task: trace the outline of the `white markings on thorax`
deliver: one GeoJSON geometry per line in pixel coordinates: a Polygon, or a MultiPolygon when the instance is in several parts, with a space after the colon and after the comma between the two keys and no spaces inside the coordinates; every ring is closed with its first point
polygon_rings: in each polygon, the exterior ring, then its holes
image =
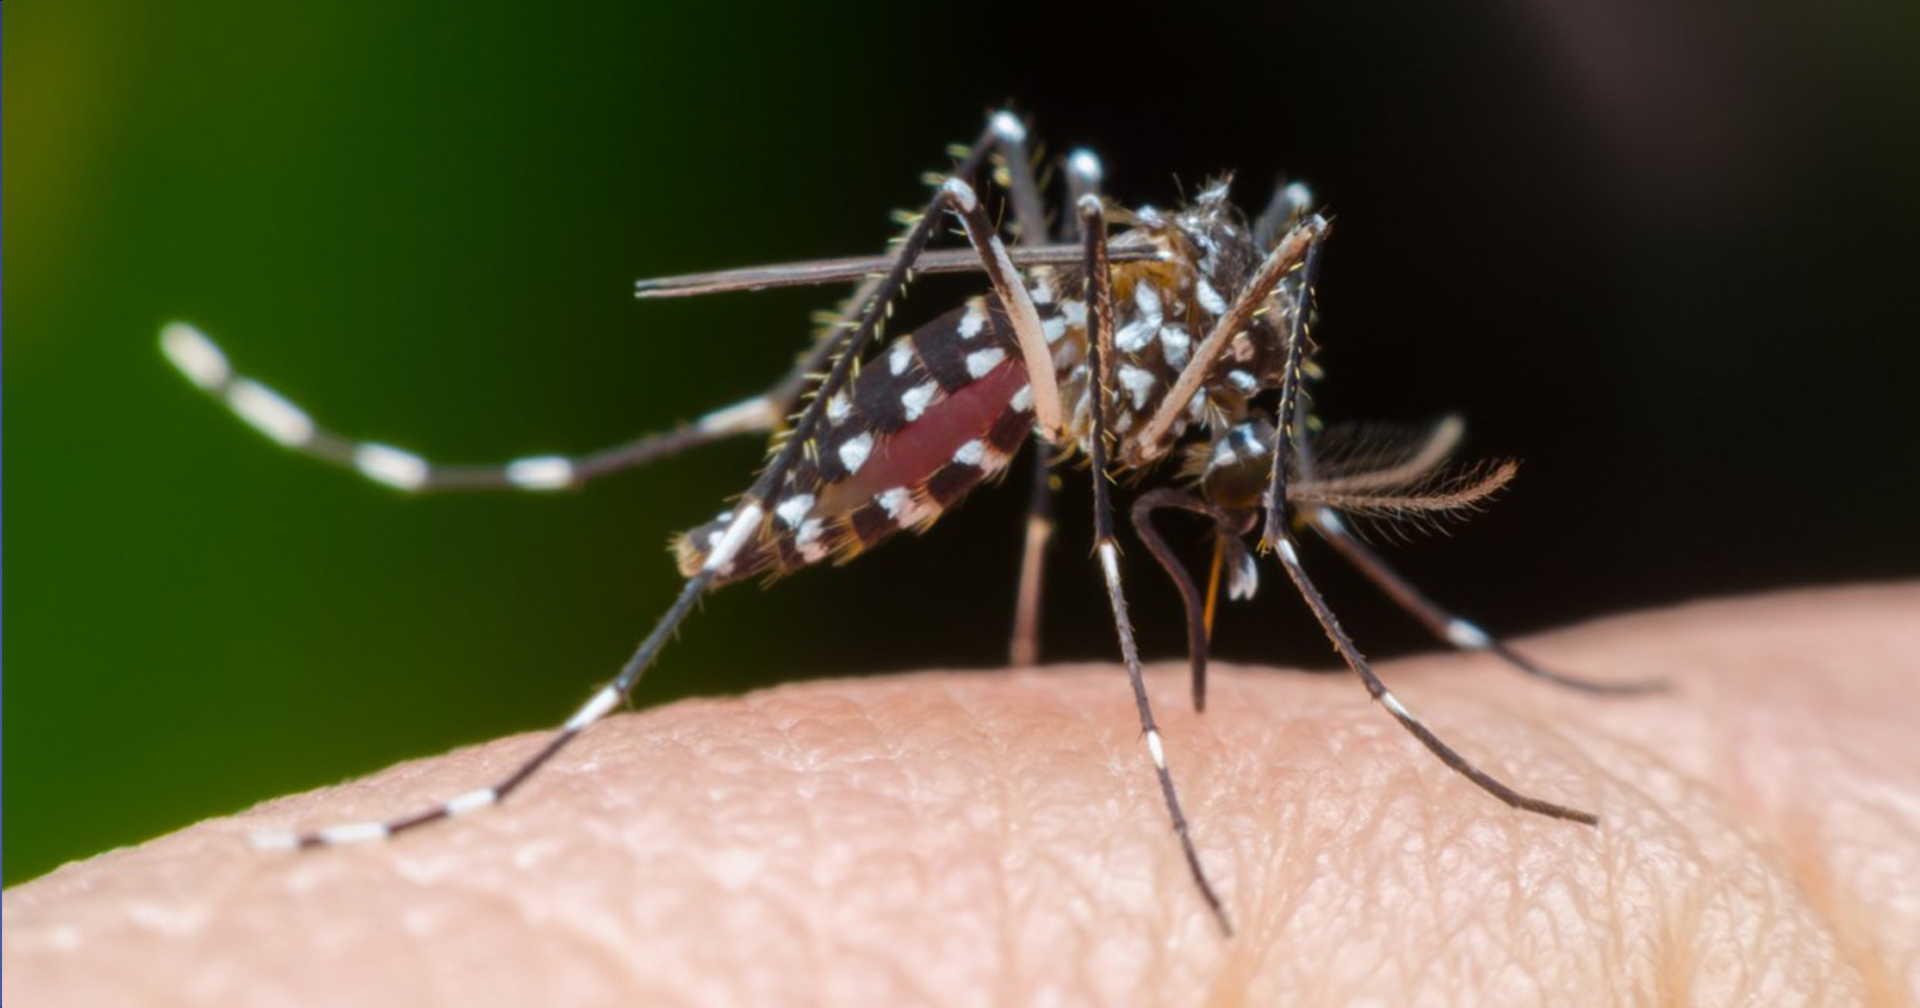
{"type": "Polygon", "coordinates": [[[1134,315],[1115,335],[1115,345],[1118,350],[1128,353],[1137,353],[1155,338],[1163,322],[1163,307],[1161,299],[1153,283],[1143,279],[1134,286],[1133,299],[1136,310],[1134,315]]]}
{"type": "Polygon", "coordinates": [[[1187,362],[1191,347],[1191,337],[1182,328],[1172,325],[1165,325],[1159,330],[1163,356],[1168,365],[1176,370],[1183,368],[1187,362]]]}
{"type": "Polygon", "coordinates": [[[1226,302],[1204,276],[1197,281],[1196,296],[1202,308],[1217,317],[1225,314],[1229,307],[1226,302]]]}
{"type": "Polygon", "coordinates": [[[1156,381],[1155,375],[1150,371],[1130,365],[1122,364],[1117,370],[1117,379],[1130,395],[1134,411],[1143,409],[1156,381]]]}

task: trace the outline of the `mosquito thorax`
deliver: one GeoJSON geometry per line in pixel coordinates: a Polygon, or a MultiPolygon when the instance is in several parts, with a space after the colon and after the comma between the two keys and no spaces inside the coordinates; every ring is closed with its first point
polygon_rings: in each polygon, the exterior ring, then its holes
{"type": "MultiPolygon", "coordinates": [[[[1191,426],[1221,431],[1245,418],[1251,398],[1278,385],[1284,360],[1279,322],[1289,317],[1294,292],[1283,284],[1266,310],[1251,317],[1183,405],[1175,425],[1158,444],[1145,444],[1136,437],[1168,399],[1192,354],[1229,309],[1266,254],[1239,211],[1229,203],[1224,180],[1200,192],[1190,204],[1174,212],[1143,207],[1120,216],[1133,229],[1115,238],[1115,246],[1150,244],[1160,252],[1159,259],[1118,265],[1113,269],[1115,376],[1109,426],[1122,442],[1116,455],[1131,467],[1161,459],[1191,426]]],[[[1069,422],[1082,446],[1092,427],[1085,396],[1089,381],[1084,364],[1085,328],[1070,325],[1065,332],[1070,348],[1055,354],[1064,399],[1075,405],[1069,422]]],[[[1077,275],[1064,285],[1077,293],[1085,285],[1077,275]]],[[[1071,300],[1066,307],[1084,315],[1071,300]]]]}

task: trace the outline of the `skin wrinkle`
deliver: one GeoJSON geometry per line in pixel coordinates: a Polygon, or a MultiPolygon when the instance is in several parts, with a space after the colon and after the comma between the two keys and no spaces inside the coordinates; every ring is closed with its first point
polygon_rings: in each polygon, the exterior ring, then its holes
{"type": "Polygon", "coordinates": [[[1609,619],[1522,645],[1554,667],[1621,678],[1670,675],[1675,693],[1631,700],[1571,696],[1471,655],[1390,663],[1392,680],[1415,711],[1482,765],[1524,790],[1598,811],[1599,831],[1514,813],[1438,765],[1348,679],[1219,668],[1208,715],[1192,715],[1181,662],[1149,676],[1202,856],[1216,872],[1242,933],[1222,941],[1191,890],[1144,755],[1124,681],[1112,665],[1027,673],[952,673],[808,684],[613,718],[507,805],[386,844],[275,857],[244,848],[246,830],[394,812],[464,791],[511,765],[539,739],[508,740],[263,807],[64,869],[6,894],[5,1003],[862,1003],[936,998],[951,1003],[1720,1004],[1894,1004],[1919,1002],[1920,742],[1912,737],[1920,646],[1909,628],[1920,586],[1798,593],[1609,619]]]}

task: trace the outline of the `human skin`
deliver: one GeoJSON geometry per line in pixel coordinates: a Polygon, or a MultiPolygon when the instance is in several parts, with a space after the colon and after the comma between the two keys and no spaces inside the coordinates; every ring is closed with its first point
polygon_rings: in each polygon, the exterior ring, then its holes
{"type": "Polygon", "coordinates": [[[1434,655],[1380,666],[1407,705],[1482,766],[1528,793],[1597,812],[1598,829],[1512,811],[1438,764],[1346,677],[1217,667],[1205,716],[1192,713],[1181,666],[1156,666],[1150,683],[1199,849],[1239,930],[1223,937],[1191,884],[1165,817],[1121,670],[1116,665],[909,675],[799,684],[732,699],[690,701],[601,723],[507,804],[384,843],[292,854],[251,850],[249,832],[383,817],[461,793],[502,773],[541,741],[529,734],[414,762],[64,867],[5,893],[4,998],[9,1005],[666,1004],[1914,1005],[1920,993],[1920,584],[1787,593],[1613,618],[1517,642],[1554,668],[1619,679],[1665,676],[1672,691],[1634,698],[1588,697],[1522,678],[1483,655],[1434,655]]]}

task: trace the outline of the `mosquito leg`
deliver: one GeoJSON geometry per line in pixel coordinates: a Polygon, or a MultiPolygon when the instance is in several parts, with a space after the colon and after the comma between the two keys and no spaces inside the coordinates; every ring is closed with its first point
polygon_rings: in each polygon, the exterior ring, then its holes
{"type": "MultiPolygon", "coordinates": [[[[234,372],[219,346],[193,325],[171,322],[160,333],[161,350],[192,383],[224,402],[241,419],[284,447],[322,461],[358,472],[369,479],[408,492],[422,493],[461,490],[511,490],[550,491],[578,486],[598,477],[632,468],[738,434],[776,430],[810,380],[833,354],[849,318],[862,311],[882,284],[882,276],[869,276],[859,285],[838,314],[827,319],[810,349],[780,381],[765,393],[716,410],[677,430],[649,434],[579,456],[553,455],[530,456],[495,465],[440,464],[393,445],[351,439],[314,423],[306,412],[264,384],[234,372]]],[[[959,178],[971,177],[997,148],[1005,148],[1016,186],[1024,179],[1033,234],[1044,237],[1044,224],[1024,147],[1025,129],[1016,117],[1002,111],[991,118],[988,128],[955,169],[959,178]]],[[[655,282],[641,281],[639,291],[645,297],[655,282]]]]}
{"type": "Polygon", "coordinates": [[[1307,186],[1299,182],[1283,183],[1277,186],[1267,206],[1256,220],[1253,231],[1253,235],[1257,248],[1270,249],[1274,241],[1293,227],[1303,215],[1312,208],[1313,198],[1307,186]]]}
{"type": "Polygon", "coordinates": [[[1055,443],[1065,435],[1064,410],[1052,360],[1052,351],[1043,335],[1040,319],[1032,296],[1015,269],[1006,248],[987,217],[973,188],[957,178],[947,180],[941,187],[949,208],[959,217],[999,301],[1014,330],[1026,369],[1034,400],[1035,426],[1045,443],[1055,443]]]}
{"type": "MultiPolygon", "coordinates": [[[[1053,494],[1050,453],[1044,443],[1033,445],[1033,475],[1016,598],[1015,619],[1009,646],[1009,663],[1014,666],[1029,666],[1038,662],[1041,613],[1047,547],[1054,531],[1053,494]]],[[[1047,240],[1046,216],[1032,168],[1025,125],[1009,111],[1000,111],[991,116],[990,127],[995,134],[1005,174],[995,174],[1010,194],[1017,230],[1016,243],[1020,246],[1038,246],[1047,240]]]]}
{"type": "Polygon", "coordinates": [[[1152,512],[1167,508],[1179,508],[1212,518],[1222,533],[1233,526],[1229,516],[1214,505],[1190,493],[1169,488],[1160,488],[1140,495],[1131,507],[1131,519],[1136,533],[1173,581],[1181,595],[1186,612],[1193,701],[1196,712],[1205,712],[1205,679],[1208,661],[1209,635],[1202,594],[1188,571],[1153,525],[1151,519],[1152,512]]]}
{"type": "Polygon", "coordinates": [[[576,486],[594,478],[639,465],[736,434],[772,429],[783,410],[766,394],[715,411],[680,429],[645,436],[579,456],[552,455],[532,456],[497,465],[450,465],[432,462],[408,451],[378,442],[353,440],[314,423],[306,412],[264,384],[233,371],[219,347],[196,328],[182,321],[166,325],[159,336],[163,352],[190,381],[228,406],[242,420],[282,446],[313,458],[355,471],[376,482],[409,492],[461,490],[554,490],[576,486]]]}
{"type": "Polygon", "coordinates": [[[1233,928],[1220,897],[1208,878],[1195,849],[1166,758],[1165,747],[1148,698],[1122,584],[1106,464],[1106,400],[1111,393],[1111,384],[1105,380],[1099,354],[1112,351],[1112,298],[1107,256],[1105,222],[1098,197],[1085,197],[1077,206],[1085,238],[1089,340],[1089,372],[1096,384],[1095,394],[1090,397],[1093,433],[1088,446],[1094,491],[1095,543],[1115,621],[1116,630],[1136,703],[1144,737],[1171,821],[1196,886],[1226,935],[1232,936],[1233,928]]]}
{"type": "Polygon", "coordinates": [[[859,360],[887,314],[892,298],[902,290],[915,260],[928,243],[946,210],[978,209],[970,189],[963,184],[941,186],[895,250],[893,264],[860,315],[860,320],[834,354],[832,366],[799,416],[789,436],[732,510],[734,516],[697,571],[686,581],[677,598],[613,678],[578,709],[523,763],[492,785],[419,812],[394,819],[332,827],[315,831],[266,834],[255,838],[256,845],[273,848],[301,848],[383,838],[443,819],[463,814],[501,802],[587,728],[623,702],[716,579],[726,576],[740,551],[763,526],[767,504],[820,427],[830,399],[847,385],[859,360]]]}
{"type": "MultiPolygon", "coordinates": [[[[1016,666],[1030,665],[1037,662],[1045,565],[1045,551],[1054,529],[1051,466],[1045,447],[1036,445],[1034,483],[1030,500],[1016,606],[1015,626],[1010,647],[1010,663],[1016,666]]],[[[1100,161],[1092,152],[1082,149],[1074,152],[1066,159],[1068,198],[1075,208],[1085,196],[1098,196],[1102,173],[1100,161]]],[[[1079,213],[1062,214],[1060,241],[1077,241],[1081,239],[1079,213]]],[[[1017,189],[1020,177],[1016,172],[1011,188],[1017,189]]],[[[1022,224],[1022,240],[1032,233],[1022,224]]]]}
{"type": "Polygon", "coordinates": [[[1033,477],[1019,578],[1015,617],[1009,650],[1009,664],[1015,667],[1030,666],[1038,662],[1045,554],[1055,528],[1050,452],[1046,445],[1038,443],[1033,445],[1033,477]]]}
{"type": "Polygon", "coordinates": [[[1361,679],[1371,697],[1387,709],[1395,719],[1446,765],[1495,797],[1512,807],[1550,817],[1592,825],[1598,825],[1598,818],[1590,813],[1525,795],[1476,767],[1448,745],[1416,718],[1383,683],[1347,634],[1303,569],[1291,540],[1283,530],[1271,536],[1283,566],[1341,657],[1361,679]]]}
{"type": "MultiPolygon", "coordinates": [[[[1103,177],[1103,166],[1098,156],[1085,148],[1073,151],[1066,160],[1067,195],[1071,205],[1078,207],[1084,196],[1100,196],[1103,177]]],[[[1062,214],[1060,241],[1081,241],[1080,219],[1078,213],[1062,214]]]]}
{"type": "Polygon", "coordinates": [[[1300,269],[1300,281],[1288,327],[1285,359],[1283,365],[1273,444],[1273,458],[1265,505],[1264,542],[1271,546],[1287,534],[1286,491],[1296,448],[1305,440],[1304,411],[1300,406],[1301,368],[1309,332],[1313,287],[1323,242],[1315,239],[1308,247],[1300,269]]]}
{"type": "Polygon", "coordinates": [[[1564,687],[1596,694],[1628,694],[1658,691],[1668,686],[1662,679],[1613,683],[1588,680],[1544,669],[1466,619],[1451,614],[1411,584],[1349,530],[1332,509],[1321,507],[1310,510],[1309,519],[1316,531],[1383,592],[1445,642],[1461,649],[1487,651],[1524,673],[1564,687]]]}
{"type": "Polygon", "coordinates": [[[997,165],[1005,168],[1004,174],[996,171],[995,178],[1005,186],[1011,200],[1016,231],[1015,243],[1024,246],[1037,246],[1045,243],[1047,236],[1046,215],[1033,169],[1030,151],[1026,143],[1028,132],[1024,123],[1011,111],[1001,110],[990,115],[989,129],[994,135],[994,160],[997,165]]]}
{"type": "Polygon", "coordinates": [[[1128,442],[1126,463],[1131,467],[1141,466],[1166,453],[1174,426],[1236,333],[1243,331],[1282,280],[1301,266],[1310,249],[1323,241],[1329,229],[1328,221],[1314,214],[1290,231],[1264,260],[1243,290],[1194,350],[1189,361],[1154,414],[1128,442]]]}

